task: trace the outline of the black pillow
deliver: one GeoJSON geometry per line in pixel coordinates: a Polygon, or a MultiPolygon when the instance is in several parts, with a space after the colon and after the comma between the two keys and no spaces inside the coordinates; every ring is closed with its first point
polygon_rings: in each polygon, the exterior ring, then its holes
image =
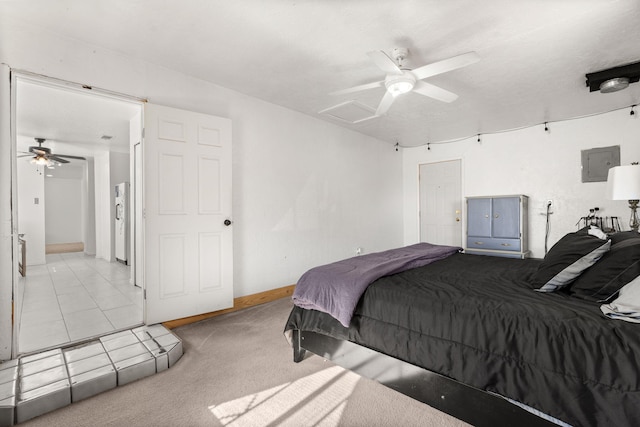
{"type": "Polygon", "coordinates": [[[640,236],[636,231],[635,236],[631,238],[627,236],[611,246],[610,251],[603,256],[600,260],[581,275],[571,286],[570,291],[571,295],[586,300],[604,302],[615,296],[620,289],[640,275],[640,236]]]}
{"type": "Polygon", "coordinates": [[[618,243],[628,239],[640,238],[640,234],[636,231],[625,231],[623,232],[619,232],[615,233],[610,236],[612,242],[612,246],[618,243]]]}
{"type": "Polygon", "coordinates": [[[595,263],[609,250],[611,242],[585,233],[581,231],[567,234],[550,249],[536,272],[532,277],[532,284],[541,292],[552,292],[567,286],[573,281],[585,270],[595,263]]]}

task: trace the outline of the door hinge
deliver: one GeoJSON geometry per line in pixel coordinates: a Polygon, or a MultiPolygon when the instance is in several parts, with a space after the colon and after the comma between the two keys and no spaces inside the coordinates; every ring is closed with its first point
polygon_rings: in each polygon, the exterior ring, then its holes
{"type": "Polygon", "coordinates": [[[143,291],[143,299],[146,300],[147,298],[147,293],[145,288],[143,291]]]}
{"type": "Polygon", "coordinates": [[[142,133],[142,138],[145,138],[145,129],[143,126],[142,130],[141,135],[142,133]]]}

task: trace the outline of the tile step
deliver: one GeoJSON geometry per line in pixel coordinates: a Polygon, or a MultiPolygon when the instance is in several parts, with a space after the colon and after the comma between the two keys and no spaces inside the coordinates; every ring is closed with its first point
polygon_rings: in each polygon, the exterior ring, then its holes
{"type": "Polygon", "coordinates": [[[100,393],[168,369],[180,359],[183,354],[183,348],[181,340],[162,325],[149,325],[104,336],[96,340],[76,346],[51,350],[0,363],[0,427],[11,426],[100,393]]]}

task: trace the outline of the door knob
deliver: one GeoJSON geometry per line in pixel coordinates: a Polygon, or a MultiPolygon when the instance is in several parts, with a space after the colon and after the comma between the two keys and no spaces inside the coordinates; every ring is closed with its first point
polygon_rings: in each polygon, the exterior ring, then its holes
{"type": "Polygon", "coordinates": [[[230,226],[232,223],[232,221],[228,219],[225,219],[223,223],[224,223],[225,226],[230,226]]]}

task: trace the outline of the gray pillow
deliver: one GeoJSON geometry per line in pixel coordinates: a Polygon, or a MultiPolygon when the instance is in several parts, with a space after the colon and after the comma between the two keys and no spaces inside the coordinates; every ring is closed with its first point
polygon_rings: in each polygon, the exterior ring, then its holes
{"type": "Polygon", "coordinates": [[[613,319],[617,319],[635,323],[640,323],[640,277],[638,277],[620,289],[618,298],[609,304],[605,304],[600,307],[604,315],[613,319]]]}

